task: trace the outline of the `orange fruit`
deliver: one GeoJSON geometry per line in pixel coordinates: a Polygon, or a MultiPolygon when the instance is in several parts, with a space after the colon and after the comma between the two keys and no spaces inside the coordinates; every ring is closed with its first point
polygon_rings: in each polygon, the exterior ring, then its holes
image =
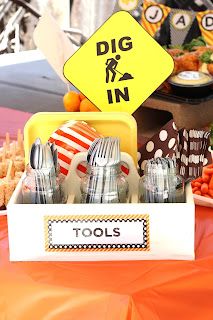
{"type": "Polygon", "coordinates": [[[65,110],[69,112],[75,112],[79,111],[80,105],[80,100],[78,92],[70,91],[64,95],[63,100],[65,110]]]}
{"type": "Polygon", "coordinates": [[[100,110],[90,101],[86,98],[82,100],[80,104],[80,112],[100,112],[100,110]]]}
{"type": "Polygon", "coordinates": [[[81,93],[79,93],[79,97],[81,101],[85,99],[86,97],[81,93]]]}

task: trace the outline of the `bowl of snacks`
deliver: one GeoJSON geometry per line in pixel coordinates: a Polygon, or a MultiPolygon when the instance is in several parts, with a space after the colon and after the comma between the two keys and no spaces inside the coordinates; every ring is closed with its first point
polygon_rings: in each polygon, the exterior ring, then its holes
{"type": "Polygon", "coordinates": [[[194,39],[189,43],[182,45],[173,46],[165,47],[166,51],[171,55],[174,61],[174,68],[173,72],[171,76],[163,85],[163,92],[170,93],[178,97],[192,99],[201,99],[210,97],[213,92],[212,90],[213,78],[213,46],[209,46],[205,41],[203,37],[199,37],[194,39]]]}
{"type": "Polygon", "coordinates": [[[5,142],[3,143],[3,147],[0,148],[0,215],[6,214],[6,208],[9,201],[23,173],[25,168],[24,151],[23,140],[23,136],[20,130],[18,129],[17,140],[12,140],[8,132],[6,135],[5,142]]]}
{"type": "Polygon", "coordinates": [[[198,71],[183,71],[173,76],[168,79],[168,81],[170,84],[173,92],[178,95],[188,97],[203,97],[210,93],[211,92],[213,83],[213,78],[211,75],[198,71]]]}
{"type": "Polygon", "coordinates": [[[193,194],[194,194],[194,198],[195,204],[202,206],[211,207],[213,208],[213,164],[211,164],[203,168],[202,176],[198,178],[191,182],[193,194]]]}

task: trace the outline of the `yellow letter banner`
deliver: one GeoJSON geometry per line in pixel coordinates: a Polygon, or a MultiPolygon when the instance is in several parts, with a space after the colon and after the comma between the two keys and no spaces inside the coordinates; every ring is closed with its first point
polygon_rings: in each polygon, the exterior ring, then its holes
{"type": "Polygon", "coordinates": [[[195,12],[176,9],[172,9],[170,13],[170,29],[171,45],[182,45],[191,27],[196,15],[195,12]]]}
{"type": "Polygon", "coordinates": [[[152,36],[154,37],[156,33],[161,27],[171,10],[172,9],[168,7],[161,4],[159,4],[145,0],[143,6],[142,21],[142,25],[145,30],[152,36]]]}
{"type": "Polygon", "coordinates": [[[207,43],[210,45],[213,45],[213,10],[208,10],[206,11],[197,13],[197,19],[202,35],[207,43]]]}
{"type": "Polygon", "coordinates": [[[135,10],[139,7],[142,6],[142,0],[118,0],[115,8],[115,11],[119,11],[122,10],[126,11],[131,12],[135,10]]]}
{"type": "Polygon", "coordinates": [[[145,30],[153,37],[155,36],[157,31],[159,31],[161,27],[168,15],[170,19],[170,27],[171,43],[169,44],[176,45],[182,45],[187,35],[191,28],[196,16],[201,33],[208,45],[213,45],[213,10],[208,10],[201,12],[196,12],[188,10],[176,9],[172,9],[162,4],[159,4],[153,1],[144,0],[143,6],[142,19],[142,25],[145,30]]]}

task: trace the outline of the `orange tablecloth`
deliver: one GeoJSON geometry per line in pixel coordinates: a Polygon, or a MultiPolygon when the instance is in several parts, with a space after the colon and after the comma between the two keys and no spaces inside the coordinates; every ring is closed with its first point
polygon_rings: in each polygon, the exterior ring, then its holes
{"type": "Polygon", "coordinates": [[[9,263],[8,256],[7,222],[5,217],[0,217],[0,320],[105,320],[160,320],[213,320],[213,209],[196,207],[196,261],[158,261],[75,263],[66,262],[29,262],[9,263]]]}

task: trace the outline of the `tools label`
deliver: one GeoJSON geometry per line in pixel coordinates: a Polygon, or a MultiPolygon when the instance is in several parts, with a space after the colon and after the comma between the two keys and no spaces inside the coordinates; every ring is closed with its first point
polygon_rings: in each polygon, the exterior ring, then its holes
{"type": "Polygon", "coordinates": [[[121,251],[126,250],[131,251],[140,250],[145,251],[149,250],[149,215],[110,215],[100,216],[96,215],[92,216],[51,216],[45,217],[45,250],[48,251],[93,251],[121,251]]]}
{"type": "Polygon", "coordinates": [[[66,63],[64,67],[64,76],[102,111],[119,111],[127,112],[131,114],[149,97],[172,72],[174,65],[173,60],[168,53],[140,26],[128,12],[121,11],[114,14],[101,27],[66,63]]]}

